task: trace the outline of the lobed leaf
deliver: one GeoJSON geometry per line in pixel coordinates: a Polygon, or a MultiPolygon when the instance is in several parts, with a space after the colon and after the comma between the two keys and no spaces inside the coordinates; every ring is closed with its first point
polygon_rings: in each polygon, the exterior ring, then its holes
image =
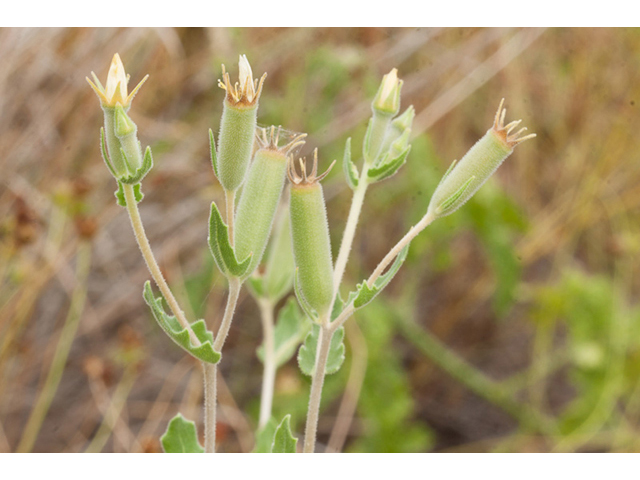
{"type": "MultiPolygon", "coordinates": [[[[307,335],[303,344],[298,353],[298,361],[299,367],[305,375],[312,376],[315,370],[316,355],[320,329],[319,324],[313,324],[311,330],[307,335]]],[[[339,370],[343,363],[345,358],[344,333],[344,328],[341,327],[334,332],[331,341],[330,348],[325,373],[327,375],[335,373],[339,370]]]]}
{"type": "Polygon", "coordinates": [[[218,267],[225,276],[242,277],[247,271],[250,265],[252,254],[247,255],[245,259],[240,262],[237,259],[234,248],[230,244],[228,233],[228,227],[224,222],[218,209],[214,201],[212,203],[209,224],[209,234],[208,241],[211,252],[218,267]]]}
{"type": "Polygon", "coordinates": [[[274,440],[274,436],[278,425],[273,417],[271,417],[265,426],[261,428],[256,432],[255,439],[255,445],[253,453],[271,453],[274,440]]]}
{"type": "Polygon", "coordinates": [[[204,449],[200,444],[197,437],[197,430],[194,422],[186,420],[179,412],[169,423],[166,431],[161,438],[161,442],[165,453],[204,453],[204,449]]]}
{"type": "MultiPolygon", "coordinates": [[[[127,177],[120,178],[120,182],[127,184],[139,184],[145,176],[146,176],[153,166],[153,160],[151,150],[149,146],[147,146],[144,156],[142,164],[140,168],[136,170],[135,174],[127,177]]],[[[131,170],[132,168],[123,149],[121,149],[121,154],[126,164],[128,169],[131,170]]]]}
{"type": "MultiPolygon", "coordinates": [[[[123,184],[118,179],[118,189],[114,194],[117,200],[117,204],[121,206],[126,208],[126,201],[124,193],[123,184]]],[[[138,203],[144,198],[144,194],[141,191],[141,185],[142,184],[138,183],[133,186],[136,203],[138,203]]]]}
{"type": "Polygon", "coordinates": [[[197,359],[208,363],[215,364],[220,361],[221,354],[213,349],[213,333],[207,330],[205,321],[201,319],[189,326],[202,345],[196,347],[192,342],[188,330],[182,327],[174,316],[166,314],[162,305],[162,297],[155,298],[151,289],[150,282],[145,282],[143,296],[145,301],[150,307],[154,317],[160,326],[173,341],[197,359]]]}

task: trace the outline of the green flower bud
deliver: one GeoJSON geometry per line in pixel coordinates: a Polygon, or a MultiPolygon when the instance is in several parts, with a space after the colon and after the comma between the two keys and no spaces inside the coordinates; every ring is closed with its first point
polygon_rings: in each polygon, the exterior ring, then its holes
{"type": "Polygon", "coordinates": [[[223,64],[223,80],[219,82],[219,86],[227,92],[223,105],[223,111],[218,141],[217,164],[217,171],[219,180],[226,191],[235,191],[241,186],[245,179],[253,149],[256,126],[258,103],[266,73],[261,77],[260,81],[252,78],[251,68],[244,54],[240,59],[240,83],[232,84],[223,64]]]}
{"type": "Polygon", "coordinates": [[[502,99],[494,120],[494,125],[467,153],[457,165],[455,161],[444,175],[432,197],[427,214],[437,218],[451,214],[463,205],[486,181],[512,152],[516,145],[530,138],[535,138],[535,134],[520,136],[526,128],[521,129],[515,133],[510,133],[522,120],[514,121],[505,126],[504,121],[506,111],[503,107],[504,99],[502,99]]]}
{"type": "Polygon", "coordinates": [[[327,175],[333,166],[334,162],[324,174],[317,176],[317,149],[314,153],[314,162],[311,174],[307,176],[305,160],[300,159],[301,175],[296,172],[293,160],[290,159],[288,173],[291,184],[290,197],[290,215],[293,251],[296,270],[298,300],[306,311],[312,308],[319,317],[326,316],[330,310],[333,297],[333,274],[332,259],[328,224],[322,187],[319,181],[327,175]]]}
{"type": "Polygon", "coordinates": [[[250,264],[243,278],[248,277],[254,271],[261,261],[271,230],[283,188],[287,169],[288,155],[296,148],[304,143],[303,139],[307,134],[299,135],[283,147],[278,147],[280,129],[276,130],[272,126],[268,138],[266,130],[262,130],[262,136],[257,136],[260,147],[256,152],[244,186],[238,206],[235,222],[235,243],[234,247],[238,258],[243,258],[253,253],[250,264]]]}
{"type": "Polygon", "coordinates": [[[384,76],[376,95],[373,100],[372,107],[374,114],[378,113],[379,114],[391,117],[395,116],[398,112],[400,107],[400,94],[403,82],[404,81],[398,79],[397,71],[396,67],[390,71],[390,73],[384,76]]]}

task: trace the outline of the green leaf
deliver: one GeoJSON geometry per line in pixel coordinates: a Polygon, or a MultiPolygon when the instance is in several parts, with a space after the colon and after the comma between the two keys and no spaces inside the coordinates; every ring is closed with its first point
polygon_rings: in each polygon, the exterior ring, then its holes
{"type": "MultiPolygon", "coordinates": [[[[291,296],[285,306],[280,310],[274,331],[275,355],[275,359],[276,367],[279,367],[288,361],[295,353],[298,347],[302,342],[309,331],[311,325],[300,310],[295,299],[291,296]]],[[[264,341],[257,351],[258,358],[264,362],[264,341]]]]}
{"type": "MultiPolygon", "coordinates": [[[[136,171],[134,175],[120,178],[120,182],[127,184],[139,184],[145,176],[146,176],[153,166],[153,160],[151,150],[149,146],[147,146],[144,156],[142,166],[138,169],[136,171]]],[[[128,169],[132,169],[129,163],[126,155],[123,149],[121,149],[121,154],[128,168],[128,169]]]]}
{"type": "Polygon", "coordinates": [[[209,129],[210,145],[210,153],[212,164],[213,169],[217,179],[218,177],[217,161],[216,146],[212,129],[209,129]]]}
{"type": "Polygon", "coordinates": [[[359,180],[359,173],[357,168],[351,159],[351,138],[348,138],[345,145],[345,149],[343,159],[343,168],[345,175],[347,183],[352,190],[354,190],[357,188],[359,180]]]}
{"type": "MultiPolygon", "coordinates": [[[[118,190],[114,194],[117,200],[117,204],[121,206],[126,208],[126,201],[122,182],[117,181],[118,185],[118,190]]],[[[141,191],[141,184],[138,183],[133,186],[136,203],[138,203],[145,197],[141,191]]]]}
{"type": "Polygon", "coordinates": [[[208,241],[211,252],[218,267],[225,276],[242,277],[247,271],[250,265],[251,253],[242,261],[238,262],[234,249],[230,244],[227,225],[223,221],[215,202],[212,202],[209,224],[209,234],[208,241]]]}
{"type": "Polygon", "coordinates": [[[272,453],[296,453],[297,442],[297,438],[292,436],[290,424],[291,415],[286,415],[276,430],[275,433],[271,450],[272,453]]]}
{"type": "Polygon", "coordinates": [[[373,125],[373,119],[370,119],[367,128],[363,142],[363,155],[365,162],[372,163],[373,159],[370,158],[370,148],[371,140],[373,125]]]}
{"type": "Polygon", "coordinates": [[[183,329],[177,320],[175,316],[167,315],[162,305],[162,297],[155,298],[151,289],[150,282],[145,282],[143,296],[145,301],[150,307],[154,317],[158,323],[168,336],[177,344],[196,358],[208,363],[215,364],[220,361],[221,354],[213,349],[213,333],[207,330],[205,321],[201,319],[196,322],[191,324],[191,329],[201,343],[201,346],[196,346],[192,343],[190,335],[187,329],[183,329]]]}
{"type": "Polygon", "coordinates": [[[399,253],[391,266],[386,273],[378,277],[370,288],[366,281],[364,281],[360,284],[357,285],[357,291],[350,293],[348,304],[352,300],[355,309],[361,308],[371,302],[375,297],[379,293],[387,286],[394,277],[404,262],[408,253],[409,245],[406,245],[399,253]]]}
{"type": "Polygon", "coordinates": [[[273,445],[274,437],[278,425],[275,419],[271,417],[265,426],[260,429],[256,432],[255,439],[255,445],[253,453],[270,453],[273,445]]]}
{"type": "Polygon", "coordinates": [[[197,437],[197,430],[194,422],[186,420],[179,412],[169,423],[166,431],[161,438],[161,442],[165,453],[204,453],[204,449],[200,444],[197,437]]]}
{"type": "MultiPolygon", "coordinates": [[[[301,370],[305,375],[312,376],[315,370],[315,366],[317,347],[320,330],[319,324],[313,324],[311,331],[306,337],[303,345],[300,349],[298,355],[298,363],[301,370]]],[[[345,347],[343,342],[344,336],[344,327],[339,327],[332,336],[325,374],[329,375],[337,372],[341,367],[345,357],[345,347]]]]}
{"type": "Polygon", "coordinates": [[[294,278],[294,291],[299,303],[303,310],[310,319],[315,322],[318,318],[318,314],[315,309],[309,305],[306,299],[301,291],[299,287],[298,274],[298,267],[296,267],[294,278]]]}
{"type": "Polygon", "coordinates": [[[264,287],[264,280],[262,276],[256,273],[253,274],[253,275],[247,278],[246,284],[249,289],[250,293],[257,299],[261,298],[265,296],[264,287]]]}
{"type": "Polygon", "coordinates": [[[409,144],[397,157],[391,158],[387,157],[381,164],[376,167],[372,168],[368,171],[368,176],[371,182],[378,182],[394,175],[405,163],[408,155],[412,147],[409,144]]]}

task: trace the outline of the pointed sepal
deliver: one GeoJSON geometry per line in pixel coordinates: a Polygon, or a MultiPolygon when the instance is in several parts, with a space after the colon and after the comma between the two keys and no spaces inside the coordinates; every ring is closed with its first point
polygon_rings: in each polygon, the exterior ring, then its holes
{"type": "Polygon", "coordinates": [[[238,261],[234,249],[231,245],[228,233],[228,227],[224,222],[215,202],[212,202],[209,224],[209,234],[208,241],[211,252],[218,267],[223,274],[228,277],[241,277],[245,275],[250,265],[252,254],[251,252],[243,261],[238,261]]]}
{"type": "Polygon", "coordinates": [[[209,129],[210,147],[210,153],[212,165],[216,178],[219,178],[218,175],[217,160],[216,145],[213,132],[212,129],[209,129]]]}
{"type": "Polygon", "coordinates": [[[162,297],[155,298],[148,280],[144,286],[143,296],[145,301],[151,309],[154,317],[160,326],[171,339],[182,348],[196,358],[202,361],[213,364],[217,364],[221,358],[221,354],[213,349],[213,333],[207,330],[205,321],[200,319],[189,326],[202,345],[197,346],[193,344],[188,330],[180,325],[175,316],[169,315],[165,312],[162,303],[162,297]]]}
{"type": "Polygon", "coordinates": [[[347,183],[352,190],[354,190],[357,188],[359,180],[359,173],[357,168],[351,159],[351,138],[348,138],[345,145],[345,149],[343,159],[343,169],[347,183]]]}
{"type": "MultiPolygon", "coordinates": [[[[139,169],[135,170],[134,174],[130,176],[120,178],[120,182],[127,184],[131,184],[135,185],[140,183],[145,176],[149,173],[153,166],[153,161],[151,149],[148,145],[144,154],[142,165],[139,169]]],[[[121,148],[121,153],[129,171],[133,171],[133,168],[130,163],[124,151],[121,148]]]]}
{"type": "Polygon", "coordinates": [[[314,322],[316,322],[319,316],[317,312],[307,301],[302,292],[300,288],[299,281],[299,269],[300,268],[296,267],[294,278],[294,291],[299,304],[308,317],[314,322]]]}
{"type": "Polygon", "coordinates": [[[451,206],[455,204],[460,197],[464,194],[476,177],[472,176],[455,192],[448,198],[435,208],[435,215],[441,215],[447,211],[451,206]]]}
{"type": "Polygon", "coordinates": [[[368,172],[369,181],[372,183],[378,182],[388,178],[396,174],[399,169],[405,164],[408,155],[411,149],[410,144],[404,149],[398,155],[392,158],[389,154],[378,166],[371,168],[368,172]]]}

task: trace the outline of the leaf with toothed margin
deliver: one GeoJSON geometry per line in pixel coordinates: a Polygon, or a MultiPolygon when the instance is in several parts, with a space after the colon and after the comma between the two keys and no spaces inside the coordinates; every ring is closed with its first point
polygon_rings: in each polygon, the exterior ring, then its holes
{"type": "Polygon", "coordinates": [[[291,415],[286,415],[275,431],[273,442],[271,449],[271,453],[297,453],[297,438],[293,437],[290,424],[291,415]]]}
{"type": "Polygon", "coordinates": [[[359,173],[357,168],[351,159],[351,138],[348,138],[345,145],[345,149],[343,159],[343,168],[347,183],[352,190],[354,190],[357,188],[359,181],[359,173]]]}
{"type": "MultiPolygon", "coordinates": [[[[307,335],[303,344],[298,353],[298,364],[301,371],[306,375],[313,376],[315,369],[316,355],[318,342],[320,331],[320,325],[313,323],[311,331],[307,335]]],[[[343,363],[345,358],[344,333],[344,327],[340,327],[334,333],[331,339],[330,347],[325,372],[327,375],[335,373],[339,370],[343,363]]]]}
{"type": "MultiPolygon", "coordinates": [[[[119,181],[117,181],[118,185],[118,190],[114,194],[117,200],[117,204],[121,206],[126,208],[126,201],[124,193],[123,184],[119,181]]],[[[137,184],[133,185],[134,192],[134,196],[137,204],[144,198],[144,194],[141,191],[141,184],[137,184]]]]}
{"type": "Polygon", "coordinates": [[[296,267],[294,278],[294,291],[300,305],[303,310],[311,320],[315,322],[318,318],[318,314],[314,308],[309,305],[306,299],[301,291],[299,287],[298,274],[298,267],[296,267]]]}
{"type": "Polygon", "coordinates": [[[408,155],[412,147],[409,144],[396,158],[386,159],[379,165],[373,168],[368,171],[368,177],[372,183],[381,181],[394,175],[405,163],[408,155]]]}
{"type": "MultiPolygon", "coordinates": [[[[139,184],[142,180],[149,172],[153,166],[153,160],[151,150],[149,146],[147,146],[144,156],[142,166],[136,170],[135,174],[127,177],[120,178],[120,182],[127,184],[139,184]]],[[[121,154],[124,160],[126,165],[130,165],[128,161],[127,157],[123,149],[121,149],[121,154]]]]}
{"type": "MultiPolygon", "coordinates": [[[[281,308],[277,320],[274,331],[274,362],[277,368],[291,359],[309,331],[311,324],[305,317],[299,308],[295,299],[291,296],[285,306],[281,308]]],[[[257,350],[257,357],[264,363],[264,341],[257,350]]]]}
{"type": "Polygon", "coordinates": [[[353,302],[354,309],[358,309],[363,307],[372,301],[391,281],[401,267],[405,260],[408,253],[409,245],[406,245],[397,255],[393,263],[386,273],[380,276],[376,279],[370,288],[366,280],[357,285],[357,291],[350,293],[348,303],[353,302]]]}
{"type": "Polygon", "coordinates": [[[440,215],[444,212],[458,200],[465,192],[476,177],[472,176],[454,193],[437,207],[435,211],[436,215],[440,215]]]}
{"type": "Polygon", "coordinates": [[[212,129],[209,129],[210,145],[210,155],[211,157],[212,165],[216,178],[218,178],[217,159],[216,146],[212,129]]]}
{"type": "Polygon", "coordinates": [[[161,438],[161,442],[165,453],[204,453],[204,449],[200,444],[198,440],[196,427],[194,422],[186,420],[179,412],[169,423],[166,431],[161,438]]]}
{"type": "Polygon", "coordinates": [[[220,361],[221,354],[213,349],[213,333],[207,330],[205,321],[201,319],[189,326],[201,344],[199,347],[193,344],[188,330],[180,325],[175,316],[169,315],[165,312],[162,303],[162,297],[155,298],[148,280],[144,286],[143,296],[145,301],[151,309],[154,317],[160,326],[172,340],[186,351],[196,358],[207,363],[216,364],[220,361]]]}
{"type": "Polygon", "coordinates": [[[245,259],[240,262],[237,259],[234,248],[231,246],[228,233],[228,227],[224,222],[218,209],[214,201],[212,202],[209,223],[209,234],[208,241],[211,252],[218,267],[223,274],[228,277],[242,277],[247,271],[250,266],[252,254],[250,253],[245,259]]]}

